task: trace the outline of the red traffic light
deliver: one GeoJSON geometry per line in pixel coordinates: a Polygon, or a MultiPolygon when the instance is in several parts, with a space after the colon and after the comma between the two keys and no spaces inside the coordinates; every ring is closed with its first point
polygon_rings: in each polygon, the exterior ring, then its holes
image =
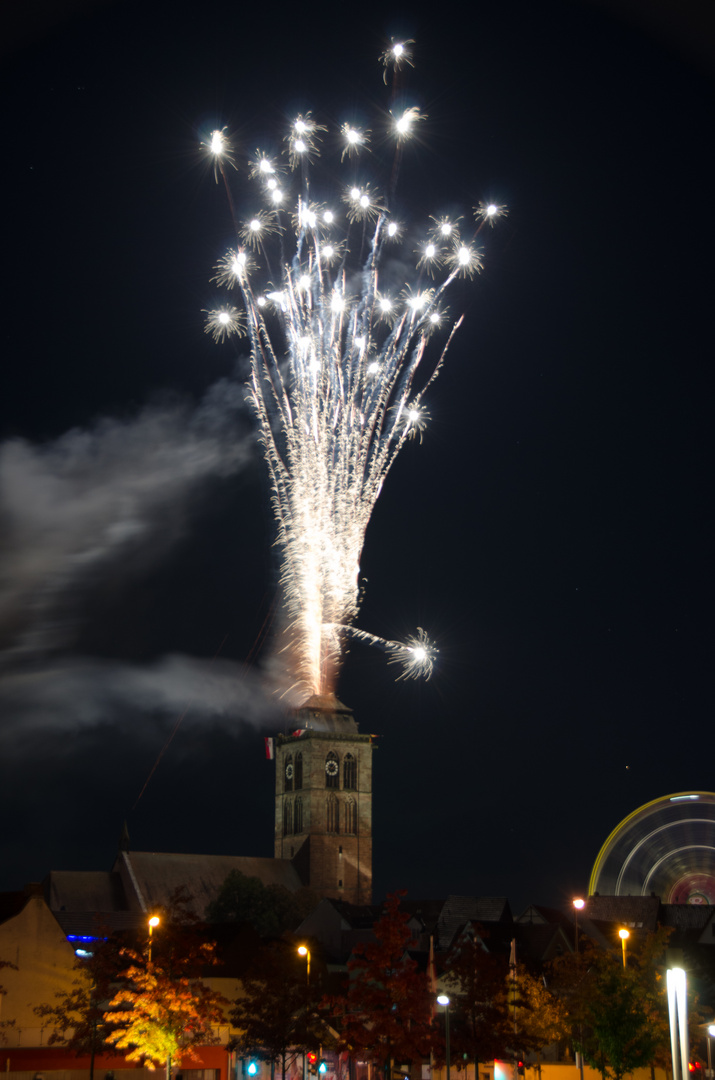
{"type": "Polygon", "coordinates": [[[306,1056],[307,1060],[310,1065],[315,1065],[317,1062],[317,1052],[308,1052],[306,1056]]]}

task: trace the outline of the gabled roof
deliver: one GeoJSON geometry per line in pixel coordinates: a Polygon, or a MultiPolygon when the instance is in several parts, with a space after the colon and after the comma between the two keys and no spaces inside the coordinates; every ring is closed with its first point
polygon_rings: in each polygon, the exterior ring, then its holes
{"type": "Polygon", "coordinates": [[[561,926],[565,932],[569,932],[573,935],[574,919],[573,914],[568,914],[561,910],[541,905],[531,904],[514,920],[520,924],[561,926]]]}
{"type": "Polygon", "coordinates": [[[674,932],[669,942],[670,947],[680,947],[696,944],[715,946],[715,908],[709,905],[675,904],[677,905],[661,905],[660,918],[662,925],[672,928],[674,932]]]}
{"type": "Polygon", "coordinates": [[[259,878],[264,885],[281,884],[293,893],[303,886],[295,868],[290,860],[283,859],[221,855],[139,852],[121,851],[112,870],[120,875],[130,909],[146,912],[155,907],[166,906],[177,889],[184,887],[192,897],[192,909],[200,918],[204,915],[207,905],[215,899],[228,874],[235,869],[247,876],[259,878]]]}
{"type": "Polygon", "coordinates": [[[458,930],[467,922],[492,923],[505,923],[511,925],[512,916],[508,901],[505,897],[487,897],[449,896],[444,904],[437,923],[437,947],[441,949],[448,948],[458,930]]]}

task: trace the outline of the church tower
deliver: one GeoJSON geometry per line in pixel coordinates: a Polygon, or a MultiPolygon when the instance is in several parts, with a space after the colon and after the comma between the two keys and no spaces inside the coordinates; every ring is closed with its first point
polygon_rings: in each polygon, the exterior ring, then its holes
{"type": "Polygon", "coordinates": [[[294,712],[287,734],[276,737],[275,858],[292,859],[304,883],[323,896],[359,904],[371,904],[372,897],[372,736],[360,734],[352,712],[333,695],[315,695],[294,712]]]}

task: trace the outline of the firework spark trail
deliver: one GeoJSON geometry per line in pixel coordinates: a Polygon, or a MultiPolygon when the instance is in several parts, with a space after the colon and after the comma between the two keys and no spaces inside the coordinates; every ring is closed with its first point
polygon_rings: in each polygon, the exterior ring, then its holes
{"type": "MultiPolygon", "coordinates": [[[[399,239],[400,228],[371,185],[352,186],[345,194],[347,228],[341,229],[340,212],[309,199],[308,164],[316,158],[327,129],[308,113],[296,120],[286,140],[289,165],[301,178],[296,211],[291,217],[285,209],[285,172],[258,151],[250,173],[261,182],[270,207],[237,230],[240,246],[223,257],[215,281],[240,290],[246,314],[229,305],[208,313],[207,328],[217,339],[247,333],[251,345],[250,394],[271,479],[272,501],[283,559],[281,577],[298,680],[308,693],[325,693],[333,689],[346,636],[381,644],[411,674],[431,672],[433,652],[423,631],[404,646],[352,628],[359,607],[359,562],[371,513],[386,476],[402,446],[422,425],[422,398],[440,369],[460,319],[452,324],[441,347],[437,346],[420,389],[413,385],[433,335],[448,323],[441,301],[456,277],[470,276],[481,267],[481,254],[472,242],[461,240],[458,223],[442,219],[430,228],[418,252],[418,285],[406,282],[400,295],[381,290],[380,265],[387,249],[399,239]],[[279,281],[253,289],[259,254],[268,263],[268,240],[279,237],[280,265],[279,281]],[[421,269],[434,273],[446,266],[444,281],[421,290],[421,269]],[[295,239],[293,258],[285,258],[287,235],[295,239]],[[353,225],[360,228],[352,260],[353,225]]],[[[393,124],[399,155],[421,113],[409,108],[393,124]]],[[[474,210],[479,226],[505,212],[503,207],[481,204],[474,210]]],[[[340,131],[354,154],[367,139],[345,124],[340,131]]],[[[216,154],[232,150],[223,134],[208,147],[216,154]]]]}

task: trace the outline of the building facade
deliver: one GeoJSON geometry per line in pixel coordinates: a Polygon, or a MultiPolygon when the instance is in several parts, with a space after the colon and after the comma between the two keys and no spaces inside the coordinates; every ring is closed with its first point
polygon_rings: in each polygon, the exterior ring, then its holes
{"type": "Polygon", "coordinates": [[[372,896],[372,736],[360,734],[352,711],[331,695],[311,698],[294,713],[287,733],[275,739],[276,781],[275,808],[275,858],[291,860],[303,881],[322,896],[360,904],[370,904],[372,896]]]}

